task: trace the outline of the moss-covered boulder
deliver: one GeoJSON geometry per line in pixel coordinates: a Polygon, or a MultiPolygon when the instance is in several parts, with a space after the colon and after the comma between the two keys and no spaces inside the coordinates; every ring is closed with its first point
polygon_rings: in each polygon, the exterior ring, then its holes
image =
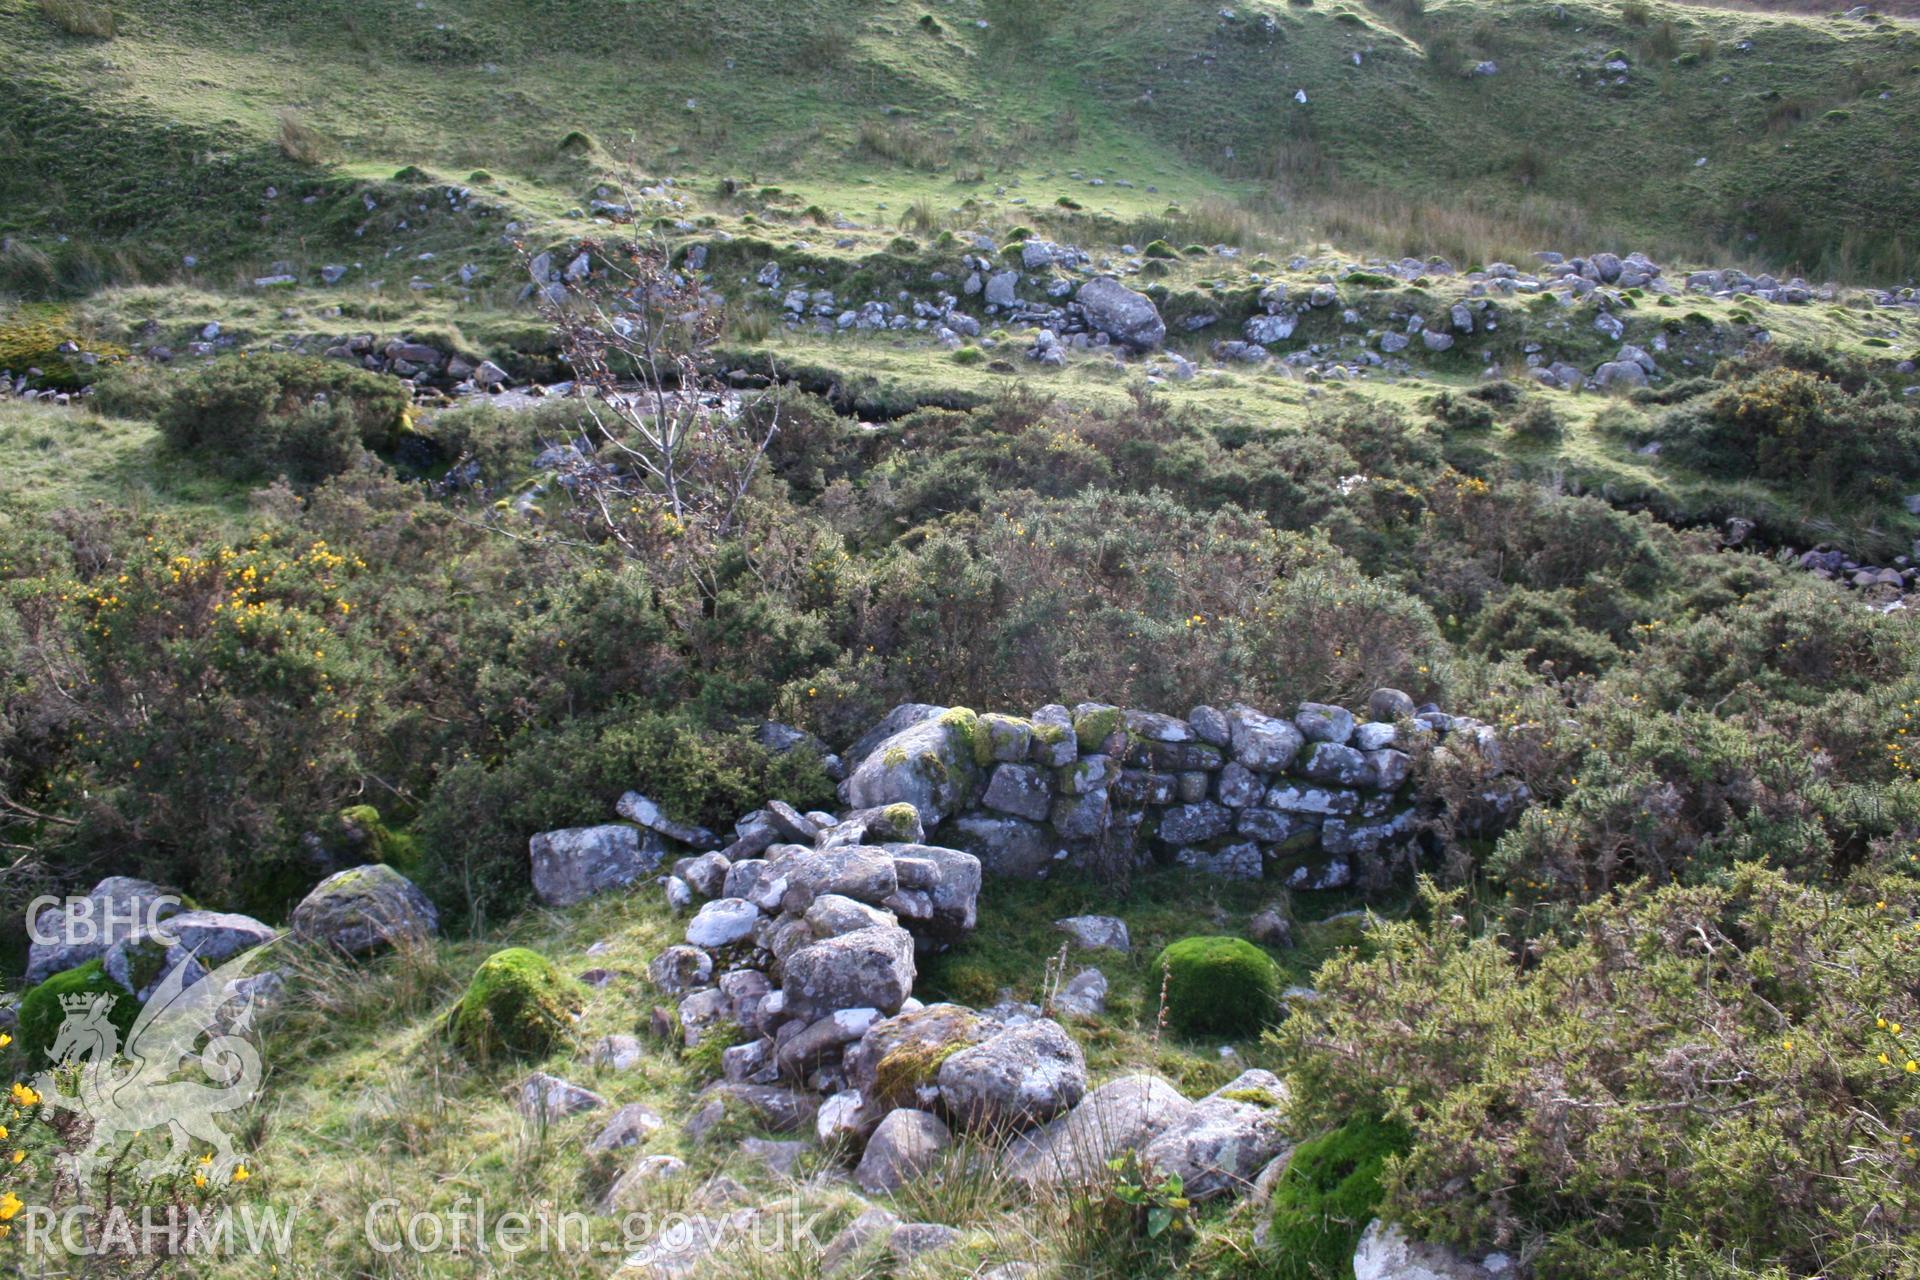
{"type": "Polygon", "coordinates": [[[955,708],[915,724],[885,739],[858,765],[846,785],[846,799],[855,809],[878,809],[900,804],[910,804],[928,827],[964,806],[984,760],[991,760],[991,744],[979,730],[978,719],[969,709],[955,708]]]}
{"type": "Polygon", "coordinates": [[[1273,1214],[1270,1241],[1280,1262],[1279,1276],[1307,1279],[1351,1273],[1356,1245],[1367,1223],[1373,1219],[1382,1199],[1381,1177],[1387,1158],[1410,1150],[1410,1136],[1401,1125],[1361,1115],[1331,1131],[1298,1146],[1272,1193],[1273,1214]]]}
{"type": "Polygon", "coordinates": [[[1242,938],[1219,936],[1197,936],[1175,941],[1162,951],[1155,964],[1155,971],[1166,975],[1166,1013],[1173,1026],[1184,1034],[1244,1035],[1254,1033],[1271,1020],[1277,1008],[1281,985],[1279,967],[1263,950],[1242,938]]]}
{"type": "Polygon", "coordinates": [[[30,1068],[36,1070],[47,1064],[47,1052],[56,1044],[61,1026],[69,1014],[63,1001],[69,997],[99,997],[108,999],[107,1019],[118,1031],[124,1048],[124,1039],[141,1006],[107,974],[103,962],[98,958],[50,977],[28,991],[21,999],[17,1013],[17,1040],[30,1068]]]}
{"type": "Polygon", "coordinates": [[[525,948],[511,948],[495,953],[479,966],[449,1020],[449,1031],[456,1045],[472,1060],[483,1063],[504,1057],[544,1058],[569,1033],[572,1018],[582,1005],[581,989],[544,956],[525,948]]]}
{"type": "Polygon", "coordinates": [[[387,865],[376,863],[341,871],[320,882],[291,914],[294,933],[307,941],[330,945],[350,955],[361,955],[390,946],[425,942],[438,928],[438,914],[432,902],[413,883],[387,865]]]}

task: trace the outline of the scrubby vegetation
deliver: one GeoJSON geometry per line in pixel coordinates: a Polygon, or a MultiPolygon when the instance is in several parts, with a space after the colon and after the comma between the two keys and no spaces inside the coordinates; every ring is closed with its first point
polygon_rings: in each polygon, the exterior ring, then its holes
{"type": "MultiPolygon", "coordinates": [[[[678,1210],[793,1195],[840,1227],[862,1208],[810,1149],[791,1183],[738,1140],[789,1140],[734,1101],[701,1139],[683,1132],[754,1036],[728,1011],[696,1027],[642,974],[685,931],[652,878],[570,909],[535,906],[528,839],[606,821],[629,789],[726,842],[759,805],[844,809],[821,756],[761,730],[775,720],[842,750],[902,702],[1010,711],[1101,705],[1024,731],[1091,752],[1126,738],[1124,708],[1362,706],[1381,688],[1491,724],[1490,739],[1402,737],[1422,804],[1380,801],[1417,834],[1328,891],[1221,879],[1105,847],[1089,871],[986,885],[975,933],[914,955],[917,999],[1048,1005],[1083,965],[1101,968],[1103,1012],[1058,1014],[1100,1081],[1151,1071],[1199,1099],[1255,1066],[1286,1078],[1220,1099],[1280,1115],[1298,1147],[1253,1199],[1202,1201],[1134,1155],[1069,1194],[1016,1186],[966,1133],[892,1207],[961,1230],[967,1272],[1028,1260],[1045,1275],[1349,1277],[1356,1240],[1375,1216],[1478,1255],[1498,1247],[1535,1277],[1875,1280],[1920,1275],[1920,817],[1919,403],[1911,290],[1920,42],[1907,19],[1570,0],[1144,6],[1135,0],[633,5],[312,6],[292,18],[241,5],[16,0],[0,9],[0,662],[0,914],[124,873],[276,924],[325,875],[378,861],[414,880],[440,910],[440,936],[360,959],[287,945],[285,1001],[263,1026],[276,1091],[240,1125],[258,1196],[310,1212],[290,1255],[210,1265],[213,1277],[387,1275],[393,1262],[333,1232],[377,1191],[444,1208],[458,1195],[586,1207],[601,1222],[625,1157],[521,1112],[510,1085],[550,1069],[674,1119],[646,1150],[688,1162],[645,1199],[678,1210]],[[1076,277],[1033,261],[1076,250],[1128,276],[1168,325],[1161,355],[1068,341],[1056,367],[1023,307],[1076,277]],[[1668,262],[1841,280],[1798,298],[1645,284],[1504,288],[1541,256],[1637,247],[1668,262]],[[1121,915],[1132,950],[1063,951],[1059,919],[1121,915]],[[1017,268],[1021,301],[943,335],[942,294],[975,309],[1017,268]],[[1222,355],[1284,303],[1298,336],[1222,355]],[[538,48],[567,32],[564,73],[538,48]],[[620,1067],[585,1048],[621,1036],[620,1067]]],[[[123,1033],[138,1008],[95,960],[19,994],[12,1065],[37,1071],[71,994],[110,994],[123,1033]]],[[[876,1064],[878,1095],[911,1102],[963,1043],[911,1044],[876,1064]]],[[[45,1171],[73,1128],[21,1139],[19,1182],[45,1171]]],[[[947,730],[991,764],[979,716],[951,710],[947,730]]],[[[421,1264],[419,1280],[468,1274],[465,1256],[421,1264]]]]}

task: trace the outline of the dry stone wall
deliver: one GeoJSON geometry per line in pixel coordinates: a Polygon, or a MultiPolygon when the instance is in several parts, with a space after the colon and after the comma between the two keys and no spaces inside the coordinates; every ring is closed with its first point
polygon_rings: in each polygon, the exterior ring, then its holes
{"type": "MultiPolygon", "coordinates": [[[[1040,877],[1061,866],[1170,863],[1232,878],[1272,878],[1300,890],[1345,888],[1369,861],[1415,837],[1421,801],[1411,784],[1415,757],[1427,748],[1476,753],[1496,775],[1500,764],[1498,735],[1484,723],[1420,706],[1400,690],[1375,691],[1363,715],[1327,704],[1303,703],[1289,716],[1243,706],[1194,708],[1184,717],[1104,705],[1045,706],[1025,717],[922,705],[904,706],[847,754],[854,764],[841,796],[855,810],[911,803],[933,839],[976,855],[989,875],[1040,877]]],[[[1495,811],[1511,811],[1526,799],[1518,780],[1497,779],[1487,798],[1495,811]]]]}

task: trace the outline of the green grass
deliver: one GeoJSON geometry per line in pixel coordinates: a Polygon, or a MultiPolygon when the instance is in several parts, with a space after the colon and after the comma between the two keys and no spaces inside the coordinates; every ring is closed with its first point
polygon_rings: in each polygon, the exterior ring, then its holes
{"type": "Polygon", "coordinates": [[[1659,4],[1642,27],[1605,4],[1434,0],[1417,19],[1355,5],[1298,6],[1250,0],[1230,22],[1208,5],[1142,8],[1141,0],[960,4],[929,27],[914,3],[568,0],[541,12],[547,30],[592,30],[589,42],[519,38],[525,10],[510,0],[459,6],[323,1],[273,18],[245,6],[144,0],[121,7],[112,41],[60,36],[34,0],[0,4],[0,154],[0,231],[31,238],[61,286],[187,274],[231,284],[278,257],[488,248],[510,215],[534,229],[587,228],[567,215],[628,164],[704,194],[721,178],[889,228],[910,208],[1037,212],[1066,197],[1092,215],[1138,223],[1212,199],[1297,235],[1383,251],[1515,257],[1543,244],[1796,261],[1816,272],[1900,278],[1915,251],[1902,213],[1919,200],[1913,29],[1659,4]],[[370,219],[357,190],[411,165],[428,186],[494,175],[472,192],[485,217],[395,192],[370,219]],[[1599,66],[1617,48],[1633,63],[1624,87],[1599,66]],[[1494,77],[1461,74],[1482,59],[1499,63],[1494,77]],[[46,243],[55,224],[77,234],[65,245],[46,243]]]}

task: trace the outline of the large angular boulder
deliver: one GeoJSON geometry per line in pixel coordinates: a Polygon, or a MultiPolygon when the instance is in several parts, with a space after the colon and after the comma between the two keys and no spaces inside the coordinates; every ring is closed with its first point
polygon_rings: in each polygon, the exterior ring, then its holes
{"type": "Polygon", "coordinates": [[[1076,300],[1083,312],[1089,326],[1116,342],[1141,351],[1156,349],[1166,340],[1166,325],[1151,299],[1121,284],[1118,280],[1108,276],[1100,276],[1083,284],[1076,294],[1076,300]]]}
{"type": "Polygon", "coordinates": [[[864,1109],[871,1115],[899,1105],[914,1105],[922,1088],[932,1086],[939,1064],[960,1048],[977,1043],[994,1033],[998,1027],[964,1006],[940,1002],[875,1023],[845,1054],[843,1065],[849,1084],[862,1095],[864,1109]]]}
{"type": "Polygon", "coordinates": [[[954,942],[974,929],[977,919],[977,903],[982,881],[981,859],[960,850],[922,844],[889,845],[896,876],[898,891],[883,903],[918,935],[936,942],[954,942]]]}
{"type": "Polygon", "coordinates": [[[665,848],[657,833],[622,824],[609,824],[600,826],[557,830],[533,836],[529,843],[533,886],[536,896],[546,905],[560,907],[575,905],[601,893],[626,887],[659,867],[665,848]]]}
{"type": "Polygon", "coordinates": [[[1249,1188],[1257,1172],[1290,1145],[1286,1121],[1287,1095],[1285,1086],[1270,1073],[1252,1069],[1193,1106],[1191,1110],[1147,1144],[1141,1155],[1157,1172],[1181,1176],[1187,1197],[1199,1201],[1249,1188]]]}
{"type": "Polygon", "coordinates": [[[785,958],[781,976],[788,1013],[812,1022],[837,1011],[871,1007],[888,1016],[897,1012],[911,993],[915,974],[913,938],[903,928],[882,926],[862,929],[801,947],[785,958]]]}
{"type": "Polygon", "coordinates": [[[942,1154],[951,1146],[951,1136],[947,1127],[938,1117],[926,1111],[903,1108],[889,1113],[876,1128],[854,1173],[856,1184],[871,1194],[890,1194],[933,1168],[942,1154]]]}
{"type": "Polygon", "coordinates": [[[844,785],[846,803],[856,808],[881,808],[902,803],[912,805],[925,825],[934,825],[964,805],[976,778],[979,765],[975,752],[976,718],[957,710],[914,724],[886,739],[862,759],[844,785]]]}
{"type": "Polygon", "coordinates": [[[1022,1130],[1050,1119],[1075,1105],[1086,1094],[1087,1076],[1083,1054],[1069,1035],[1054,1021],[1041,1019],[1009,1027],[986,1040],[945,1057],[936,1077],[944,1110],[960,1128],[976,1132],[1008,1132],[1022,1130]]]}
{"type": "Polygon", "coordinates": [[[1002,1155],[1003,1168],[1013,1179],[1030,1186],[1090,1183],[1106,1175],[1109,1160],[1128,1150],[1138,1150],[1169,1128],[1185,1119],[1196,1106],[1172,1085],[1153,1075],[1132,1075],[1113,1080],[1087,1094],[1070,1112],[1014,1140],[1002,1155]]]}
{"type": "Polygon", "coordinates": [[[83,904],[43,909],[34,920],[24,983],[30,986],[104,955],[115,945],[182,911],[179,900],[152,883],[130,877],[114,876],[105,878],[90,889],[83,904]]]}
{"type": "Polygon", "coordinates": [[[438,930],[438,914],[432,902],[413,883],[385,864],[372,864],[340,871],[320,882],[294,910],[291,920],[294,934],[306,940],[329,945],[349,955],[364,955],[391,946],[422,943],[438,930]]]}
{"type": "Polygon", "coordinates": [[[187,965],[181,986],[190,986],[229,958],[274,940],[277,931],[254,918],[232,913],[193,911],[171,916],[151,932],[144,931],[116,942],[104,955],[104,968],[108,975],[144,1003],[170,974],[187,965]]]}
{"type": "Polygon", "coordinates": [[[1247,769],[1256,772],[1278,772],[1286,769],[1304,744],[1304,736],[1293,724],[1244,706],[1235,706],[1227,712],[1234,758],[1247,769]]]}
{"type": "Polygon", "coordinates": [[[895,706],[884,718],[849,746],[844,756],[849,765],[856,767],[877,749],[881,743],[910,727],[944,714],[949,708],[928,704],[907,703],[895,706]]]}
{"type": "Polygon", "coordinates": [[[952,819],[941,831],[942,839],[950,841],[975,857],[986,873],[1005,878],[1033,878],[1057,861],[1062,849],[1062,841],[1044,825],[1009,815],[973,812],[952,819]]]}

